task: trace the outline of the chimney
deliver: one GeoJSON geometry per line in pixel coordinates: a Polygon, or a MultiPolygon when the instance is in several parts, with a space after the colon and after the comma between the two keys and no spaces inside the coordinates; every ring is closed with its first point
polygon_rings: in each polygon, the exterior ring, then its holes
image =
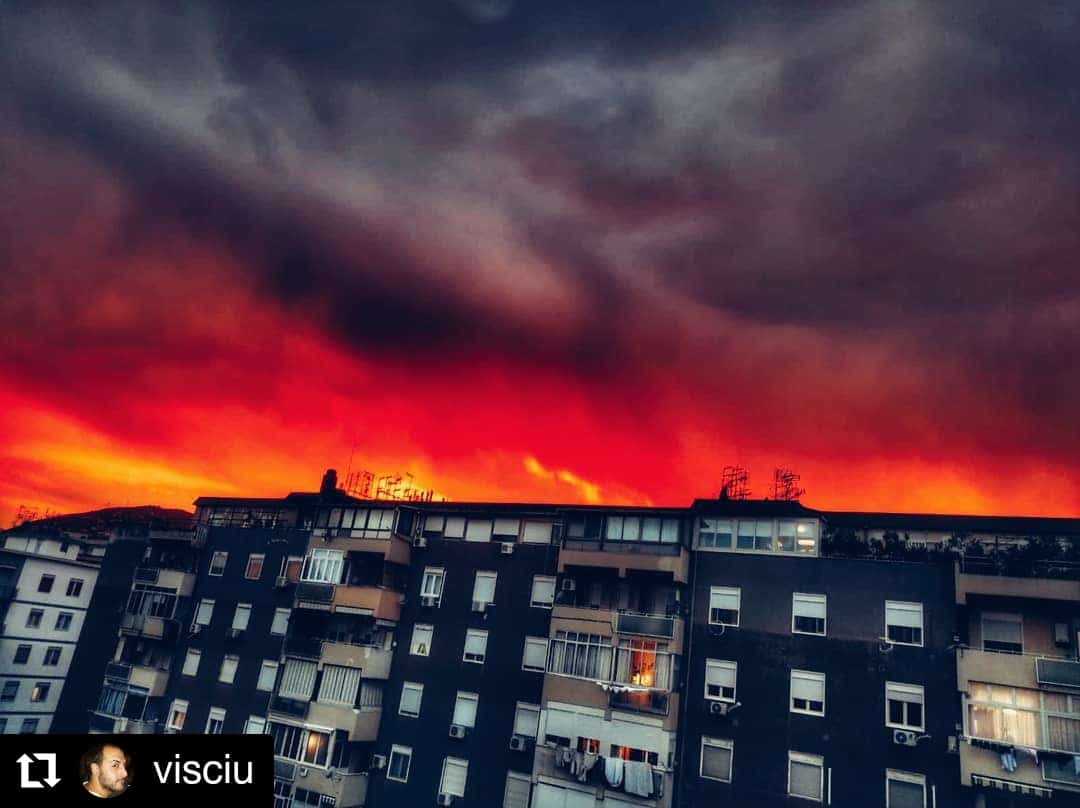
{"type": "Polygon", "coordinates": [[[326,494],[333,493],[337,487],[337,474],[336,470],[331,468],[326,471],[323,476],[320,488],[320,494],[326,494]]]}

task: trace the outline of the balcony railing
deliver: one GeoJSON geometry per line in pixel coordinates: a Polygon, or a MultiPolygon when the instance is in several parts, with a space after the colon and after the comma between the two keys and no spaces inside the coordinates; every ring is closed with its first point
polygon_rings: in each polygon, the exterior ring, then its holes
{"type": "Polygon", "coordinates": [[[334,584],[314,582],[306,582],[302,581],[297,584],[295,592],[295,597],[296,601],[329,606],[333,599],[334,591],[334,584]]]}
{"type": "Polygon", "coordinates": [[[132,668],[129,664],[113,662],[106,663],[105,674],[106,678],[126,682],[130,679],[132,668]]]}
{"type": "Polygon", "coordinates": [[[1058,560],[1040,560],[1030,561],[1025,559],[1002,556],[992,556],[990,557],[965,557],[960,560],[960,573],[975,575],[1042,578],[1080,581],[1080,563],[1058,560]]]}
{"type": "Polygon", "coordinates": [[[608,540],[597,538],[564,538],[562,548],[567,550],[596,551],[635,554],[670,556],[678,556],[682,550],[682,545],[678,543],[632,542],[608,540]]]}
{"type": "Polygon", "coordinates": [[[159,575],[159,569],[155,567],[137,567],[133,577],[136,582],[147,583],[156,583],[159,575]]]}
{"type": "Polygon", "coordinates": [[[289,636],[283,644],[286,655],[318,659],[321,655],[322,643],[322,639],[317,637],[301,636],[289,636]]]}
{"type": "Polygon", "coordinates": [[[301,701],[280,696],[274,696],[270,703],[269,707],[270,711],[289,716],[303,718],[307,716],[310,702],[305,701],[301,701]]]}
{"type": "Polygon", "coordinates": [[[665,638],[670,639],[674,637],[675,629],[675,618],[670,616],[639,613],[619,612],[616,617],[616,631],[620,633],[627,633],[665,638]]]}
{"type": "Polygon", "coordinates": [[[610,707],[666,715],[669,709],[670,693],[655,691],[624,691],[612,690],[609,696],[610,707]]]}
{"type": "Polygon", "coordinates": [[[1076,688],[1080,688],[1080,661],[1075,660],[1038,657],[1036,661],[1036,679],[1040,685],[1062,686],[1076,688]]]}
{"type": "Polygon", "coordinates": [[[164,640],[168,642],[175,642],[178,632],[178,624],[175,619],[133,614],[126,611],[122,617],[120,631],[124,633],[164,640]]]}

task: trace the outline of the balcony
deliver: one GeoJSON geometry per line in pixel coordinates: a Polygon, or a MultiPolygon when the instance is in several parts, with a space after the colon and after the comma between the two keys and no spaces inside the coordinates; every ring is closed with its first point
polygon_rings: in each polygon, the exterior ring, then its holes
{"type": "Polygon", "coordinates": [[[177,621],[170,618],[163,618],[123,613],[120,628],[121,633],[131,635],[161,640],[172,643],[176,641],[179,629],[177,621]]]}
{"type": "Polygon", "coordinates": [[[160,697],[164,695],[169,679],[169,669],[162,669],[150,666],[138,665],[132,665],[128,681],[130,685],[147,689],[149,697],[160,697]]]}
{"type": "Polygon", "coordinates": [[[285,640],[284,647],[284,653],[289,656],[293,656],[311,659],[319,659],[322,651],[322,641],[319,637],[301,636],[290,636],[285,640]]]}
{"type": "MultiPolygon", "coordinates": [[[[597,799],[602,799],[601,794],[606,795],[617,796],[620,803],[627,801],[643,806],[658,806],[671,804],[669,798],[672,775],[655,767],[652,768],[653,782],[653,795],[647,798],[629,794],[622,787],[614,788],[607,784],[602,765],[596,765],[587,774],[584,782],[580,781],[567,765],[562,764],[555,748],[546,745],[538,744],[535,749],[533,775],[552,780],[560,780],[577,789],[589,788],[591,797],[594,793],[597,799]]],[[[606,804],[597,802],[598,805],[606,804]]]]}
{"type": "MultiPolygon", "coordinates": [[[[344,552],[371,553],[381,556],[387,561],[408,566],[411,560],[411,541],[396,534],[383,538],[355,538],[351,535],[353,531],[317,529],[312,532],[309,548],[326,548],[340,550],[344,552]]],[[[358,536],[365,531],[354,531],[358,536]]]]}
{"type": "Polygon", "coordinates": [[[339,613],[369,615],[388,621],[397,622],[400,617],[402,595],[398,591],[374,586],[353,586],[339,585],[334,590],[332,597],[332,611],[339,613]]]}
{"type": "Polygon", "coordinates": [[[363,679],[379,679],[384,680],[388,678],[394,650],[375,647],[325,641],[321,645],[320,659],[325,664],[339,665],[361,668],[363,679]]]}
{"type": "Polygon", "coordinates": [[[682,654],[685,629],[685,619],[675,616],[617,611],[606,609],[596,609],[585,606],[570,606],[557,603],[552,608],[552,630],[583,631],[587,633],[618,634],[655,638],[661,641],[667,641],[667,651],[676,654],[682,654]]]}
{"type": "Polygon", "coordinates": [[[673,639],[675,635],[676,622],[679,618],[661,615],[624,612],[619,612],[616,617],[616,632],[669,639],[673,639]]]}
{"type": "Polygon", "coordinates": [[[334,594],[334,584],[303,581],[297,584],[294,597],[298,608],[305,608],[329,611],[334,594]]]}
{"type": "Polygon", "coordinates": [[[956,600],[957,604],[966,604],[968,595],[1007,597],[1076,602],[1080,599],[1080,580],[1070,580],[1055,575],[1056,568],[1045,567],[1045,576],[1039,573],[1040,567],[1035,568],[1029,577],[996,574],[997,569],[992,562],[987,563],[969,559],[955,564],[956,600]]]}
{"type": "Polygon", "coordinates": [[[1039,684],[1054,687],[1080,688],[1080,661],[1072,659],[1037,657],[1035,661],[1035,677],[1039,684]]]}
{"type": "Polygon", "coordinates": [[[609,697],[609,703],[612,708],[664,715],[668,714],[672,694],[661,691],[627,691],[611,690],[609,697]]]}
{"type": "Polygon", "coordinates": [[[330,727],[347,731],[350,741],[376,741],[381,719],[382,708],[357,708],[345,705],[329,704],[311,702],[307,712],[306,721],[314,725],[330,727]]]}
{"type": "Polygon", "coordinates": [[[633,542],[607,542],[597,539],[566,539],[560,550],[558,560],[558,572],[563,573],[568,566],[594,567],[616,569],[621,577],[625,577],[628,570],[669,572],[675,582],[687,584],[689,569],[689,555],[680,544],[656,544],[633,542]]]}
{"type": "Polygon", "coordinates": [[[88,729],[90,733],[101,734],[158,734],[161,727],[160,722],[133,719],[115,716],[95,711],[90,714],[88,729]]]}
{"type": "Polygon", "coordinates": [[[271,699],[268,711],[292,718],[307,718],[310,702],[297,700],[276,695],[271,699]]]}
{"type": "MultiPolygon", "coordinates": [[[[333,798],[336,805],[354,806],[365,805],[369,778],[367,773],[318,768],[313,766],[305,766],[307,774],[297,782],[312,794],[323,795],[333,798]]],[[[282,759],[275,759],[274,777],[292,781],[296,778],[296,770],[301,764],[282,759]]]]}

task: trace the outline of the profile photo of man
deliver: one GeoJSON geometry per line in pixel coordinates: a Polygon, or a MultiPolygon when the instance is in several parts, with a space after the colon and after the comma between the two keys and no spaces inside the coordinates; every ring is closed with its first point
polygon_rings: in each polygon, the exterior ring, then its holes
{"type": "Polygon", "coordinates": [[[131,778],[128,769],[130,760],[122,749],[112,744],[107,743],[94,745],[82,757],[80,771],[84,788],[92,795],[102,798],[112,798],[123,794],[130,784],[131,778]]]}

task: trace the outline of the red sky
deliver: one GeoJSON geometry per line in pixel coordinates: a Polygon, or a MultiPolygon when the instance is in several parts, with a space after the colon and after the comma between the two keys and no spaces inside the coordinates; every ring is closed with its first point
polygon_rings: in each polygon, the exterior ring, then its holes
{"type": "Polygon", "coordinates": [[[84,13],[0,8],[0,370],[0,525],[21,505],[65,511],[140,503],[187,507],[197,495],[270,495],[315,488],[326,466],[406,472],[447,498],[681,504],[716,493],[723,465],[748,465],[754,495],[767,495],[773,466],[798,470],[812,508],[1079,515],[1080,295],[1076,259],[1080,230],[1080,115],[1060,100],[1077,57],[1070,28],[942,15],[934,4],[856,3],[817,15],[728,20],[700,10],[611,12],[567,22],[558,3],[536,14],[510,5],[489,15],[462,1],[458,12],[421,20],[389,6],[297,20],[287,4],[252,21],[230,7],[198,6],[179,16],[147,2],[84,13]],[[986,58],[1006,45],[1026,59],[986,58]]]}

